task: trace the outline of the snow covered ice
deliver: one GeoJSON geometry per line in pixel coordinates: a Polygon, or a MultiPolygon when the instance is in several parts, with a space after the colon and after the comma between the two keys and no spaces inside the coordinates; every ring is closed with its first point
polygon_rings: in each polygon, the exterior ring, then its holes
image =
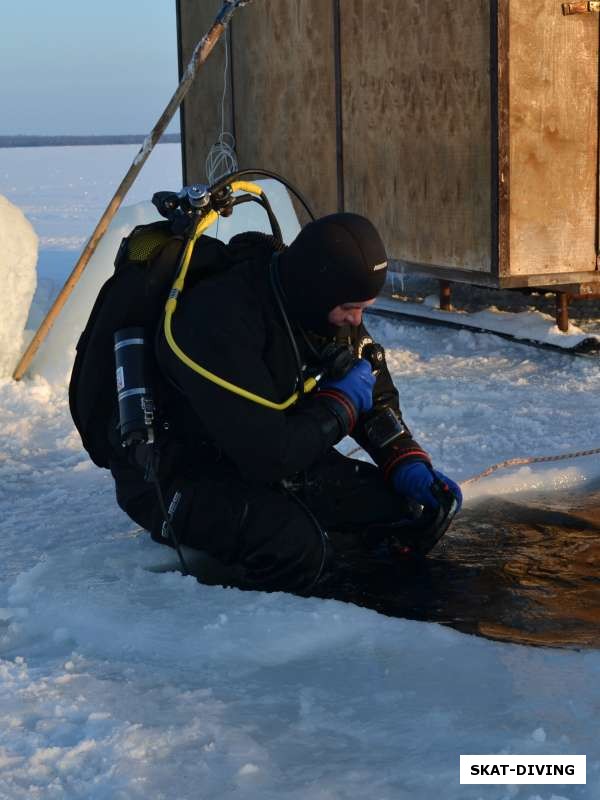
{"type": "MultiPolygon", "coordinates": [[[[544,313],[527,311],[518,313],[501,311],[493,306],[484,311],[468,313],[456,310],[446,311],[439,309],[439,297],[428,295],[422,303],[401,302],[384,297],[377,300],[376,308],[400,311],[402,314],[429,318],[433,320],[461,324],[468,330],[469,327],[473,329],[481,328],[500,334],[508,334],[516,339],[528,340],[560,347],[567,349],[572,348],[586,340],[600,340],[597,336],[585,333],[571,322],[567,332],[560,332],[554,317],[544,313]]],[[[392,275],[391,286],[398,282],[398,276],[392,275]]]]}
{"type": "MultiPolygon", "coordinates": [[[[160,551],[116,506],[111,478],[90,464],[69,418],[66,395],[68,360],[87,311],[76,309],[64,318],[25,382],[0,381],[0,799],[133,800],[137,798],[287,800],[432,800],[591,800],[600,796],[598,717],[600,710],[600,652],[551,650],[486,641],[434,624],[387,618],[365,609],[337,602],[202,586],[192,578],[149,571],[160,559],[160,551]],[[460,753],[587,754],[587,786],[460,786],[457,779],[460,753]]],[[[368,320],[373,336],[384,343],[409,423],[438,466],[459,481],[505,458],[600,447],[599,405],[600,375],[596,363],[529,349],[485,335],[368,320]]],[[[55,187],[57,206],[80,205],[80,223],[67,234],[85,240],[123,170],[120,148],[105,147],[84,161],[81,148],[54,148],[51,164],[65,176],[64,188],[55,187]],[[74,199],[82,174],[91,193],[74,199]]],[[[558,490],[599,477],[598,459],[583,459],[548,468],[513,470],[473,486],[467,504],[486,491],[558,490]]],[[[38,206],[27,153],[0,150],[0,194],[24,208],[43,230],[44,210],[38,206]],[[21,168],[32,189],[19,189],[21,168]]],[[[146,192],[180,185],[170,147],[161,144],[153,154],[156,183],[146,192]]],[[[98,283],[110,272],[114,253],[107,248],[90,267],[98,283]]],[[[118,225],[129,226],[149,212],[147,206],[125,208],[118,225]]],[[[89,284],[76,303],[90,302],[95,289],[89,284]]],[[[56,283],[61,269],[44,275],[56,283]]],[[[41,257],[50,249],[41,235],[41,257]]],[[[52,197],[43,201],[52,215],[52,197]]]]}

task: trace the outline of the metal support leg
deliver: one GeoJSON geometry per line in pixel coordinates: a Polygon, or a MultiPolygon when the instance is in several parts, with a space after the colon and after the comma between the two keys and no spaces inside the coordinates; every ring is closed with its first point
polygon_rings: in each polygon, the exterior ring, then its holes
{"type": "Polygon", "coordinates": [[[563,332],[567,332],[569,328],[569,302],[570,298],[568,294],[564,292],[557,292],[556,297],[556,320],[559,330],[563,332]]]}
{"type": "Polygon", "coordinates": [[[440,299],[439,304],[440,310],[448,311],[452,310],[451,297],[451,284],[447,281],[440,281],[440,299]]]}

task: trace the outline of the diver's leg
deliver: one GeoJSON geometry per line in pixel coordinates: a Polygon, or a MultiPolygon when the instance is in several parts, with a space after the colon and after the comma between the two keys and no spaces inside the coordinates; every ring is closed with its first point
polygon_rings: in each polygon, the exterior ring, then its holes
{"type": "Polygon", "coordinates": [[[384,559],[424,555],[438,542],[452,520],[451,509],[442,504],[438,510],[426,510],[410,504],[407,499],[398,495],[383,481],[380,471],[372,464],[348,458],[335,451],[331,452],[310,470],[303,480],[297,482],[292,488],[318,518],[327,530],[336,553],[363,551],[384,559]]]}
{"type": "Polygon", "coordinates": [[[208,555],[208,559],[200,560],[196,573],[200,579],[210,583],[221,583],[247,589],[308,593],[323,571],[327,555],[327,539],[315,517],[306,507],[282,491],[267,487],[248,486],[240,482],[214,482],[209,486],[204,482],[180,481],[171,488],[169,502],[179,492],[172,520],[173,528],[180,543],[208,555]]]}
{"type": "Polygon", "coordinates": [[[409,519],[412,515],[411,509],[405,500],[399,496],[384,482],[380,470],[373,464],[346,457],[332,449],[320,462],[307,472],[305,480],[299,480],[291,487],[308,506],[326,528],[333,528],[339,531],[352,531],[361,529],[372,523],[392,523],[402,519],[409,519]]]}

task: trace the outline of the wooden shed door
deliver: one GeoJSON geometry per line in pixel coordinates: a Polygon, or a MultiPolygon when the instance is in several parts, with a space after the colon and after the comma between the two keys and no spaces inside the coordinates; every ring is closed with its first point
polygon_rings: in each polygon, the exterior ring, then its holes
{"type": "Polygon", "coordinates": [[[509,0],[509,99],[510,201],[510,274],[538,274],[591,271],[596,269],[598,210],[598,67],[599,15],[594,13],[563,15],[561,0],[509,0]]]}

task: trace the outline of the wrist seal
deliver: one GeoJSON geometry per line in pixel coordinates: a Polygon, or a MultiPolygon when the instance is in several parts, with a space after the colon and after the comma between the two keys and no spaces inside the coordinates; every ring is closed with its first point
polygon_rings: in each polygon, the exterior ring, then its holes
{"type": "Polygon", "coordinates": [[[345,394],[332,388],[317,391],[316,397],[334,414],[338,421],[343,432],[342,438],[353,430],[357,420],[357,415],[356,410],[353,404],[345,394]]]}

